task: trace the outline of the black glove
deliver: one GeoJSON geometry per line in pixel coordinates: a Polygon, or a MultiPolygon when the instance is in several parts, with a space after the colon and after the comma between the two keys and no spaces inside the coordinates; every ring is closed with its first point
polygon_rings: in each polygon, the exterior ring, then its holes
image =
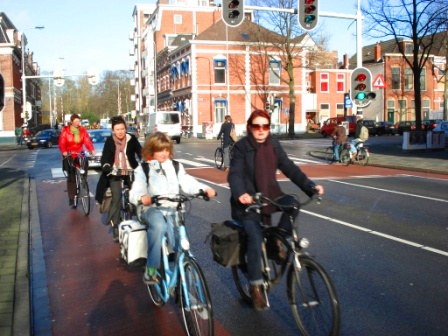
{"type": "Polygon", "coordinates": [[[109,164],[105,164],[102,168],[102,171],[107,174],[111,173],[112,169],[112,168],[109,164]]]}

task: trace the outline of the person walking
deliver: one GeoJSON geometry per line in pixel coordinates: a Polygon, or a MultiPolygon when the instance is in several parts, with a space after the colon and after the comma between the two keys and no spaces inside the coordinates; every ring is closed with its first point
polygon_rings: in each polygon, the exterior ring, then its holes
{"type": "Polygon", "coordinates": [[[224,163],[223,167],[224,171],[227,171],[229,166],[230,158],[230,150],[226,150],[230,145],[234,144],[234,140],[232,139],[230,135],[233,128],[234,128],[234,123],[233,125],[231,117],[232,116],[229,115],[225,116],[225,120],[222,124],[216,140],[220,140],[222,136],[222,141],[223,153],[224,163]]]}
{"type": "Polygon", "coordinates": [[[148,284],[152,284],[157,281],[156,274],[156,270],[160,266],[161,256],[161,245],[163,236],[167,233],[170,244],[175,244],[174,219],[176,212],[175,206],[172,202],[162,201],[161,207],[157,207],[152,204],[152,196],[159,195],[173,195],[177,194],[181,191],[188,194],[193,194],[198,193],[201,189],[207,193],[208,197],[216,197],[215,190],[198,181],[193,177],[187,174],[182,164],[178,162],[178,171],[173,164],[173,145],[171,139],[165,134],[161,132],[154,132],[147,140],[143,148],[142,153],[143,158],[148,164],[148,168],[147,175],[141,164],[135,171],[135,179],[130,194],[130,201],[137,206],[142,206],[141,220],[147,225],[147,238],[148,242],[147,261],[143,281],[148,284]]]}
{"type": "Polygon", "coordinates": [[[21,146],[22,144],[22,129],[21,127],[17,127],[15,130],[16,141],[18,146],[21,146]]]}
{"type": "Polygon", "coordinates": [[[331,135],[333,137],[334,141],[333,151],[334,155],[335,161],[339,162],[340,160],[339,154],[342,146],[347,142],[347,133],[346,129],[342,124],[342,122],[339,122],[337,126],[335,128],[331,135]]]}
{"type": "MultiPolygon", "coordinates": [[[[258,310],[265,309],[267,305],[262,286],[263,282],[261,269],[262,243],[262,231],[260,223],[271,224],[271,215],[277,210],[272,206],[263,207],[260,213],[246,212],[247,206],[253,203],[253,195],[259,192],[285,205],[296,205],[296,200],[290,196],[284,195],[276,178],[277,168],[310,197],[316,192],[323,196],[324,188],[310,180],[293,161],[289,158],[278,140],[272,137],[270,133],[270,114],[263,110],[254,110],[247,121],[247,135],[234,144],[228,177],[231,195],[230,199],[232,218],[242,223],[247,235],[247,256],[248,274],[250,285],[250,294],[252,298],[254,307],[258,310]]],[[[291,216],[295,219],[299,213],[298,209],[283,214],[278,225],[279,227],[291,232],[292,228],[288,217],[291,216]]],[[[284,253],[278,249],[279,257],[285,258],[284,253]]]]}
{"type": "Polygon", "coordinates": [[[103,148],[101,160],[102,172],[97,185],[95,199],[101,205],[105,191],[109,186],[112,193],[112,199],[106,223],[112,226],[113,237],[114,241],[118,242],[118,227],[120,220],[121,199],[122,187],[121,181],[123,180],[126,186],[131,189],[134,176],[134,170],[137,168],[142,157],[142,148],[137,138],[133,135],[126,132],[126,123],[122,117],[114,117],[111,119],[112,127],[112,136],[107,138],[103,148]]]}
{"type": "MultiPolygon", "coordinates": [[[[70,207],[74,208],[74,198],[76,191],[75,170],[70,168],[68,161],[69,156],[76,162],[78,154],[84,150],[84,147],[94,155],[94,147],[88,133],[84,127],[80,126],[81,120],[79,114],[72,114],[70,118],[70,124],[63,127],[59,140],[59,149],[63,157],[63,167],[67,174],[67,189],[70,207]]],[[[84,171],[87,176],[88,164],[86,159],[85,162],[85,166],[83,167],[84,171]]]]}

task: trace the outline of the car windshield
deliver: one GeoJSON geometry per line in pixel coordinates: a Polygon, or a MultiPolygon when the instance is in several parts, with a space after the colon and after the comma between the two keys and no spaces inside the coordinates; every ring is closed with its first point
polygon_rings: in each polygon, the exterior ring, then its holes
{"type": "Polygon", "coordinates": [[[161,124],[175,124],[179,123],[179,114],[175,113],[162,113],[158,118],[158,122],[161,124]]]}
{"type": "Polygon", "coordinates": [[[37,133],[36,136],[51,136],[52,132],[52,130],[50,130],[46,129],[48,130],[44,130],[37,133]]]}
{"type": "Polygon", "coordinates": [[[104,143],[108,137],[109,137],[113,134],[109,131],[97,131],[93,132],[89,132],[90,136],[91,139],[93,143],[104,143]]]}

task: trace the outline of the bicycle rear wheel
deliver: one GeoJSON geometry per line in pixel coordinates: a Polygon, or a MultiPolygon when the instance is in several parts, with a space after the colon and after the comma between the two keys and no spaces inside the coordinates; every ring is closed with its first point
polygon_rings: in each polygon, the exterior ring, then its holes
{"type": "Polygon", "coordinates": [[[334,153],[333,147],[328,147],[326,150],[325,157],[328,164],[333,164],[335,162],[334,153]]]}
{"type": "Polygon", "coordinates": [[[218,147],[215,151],[215,155],[214,155],[216,167],[219,169],[221,169],[223,165],[224,158],[223,155],[223,151],[221,147],[218,147]]]}
{"type": "Polygon", "coordinates": [[[90,211],[90,201],[89,188],[87,180],[84,176],[80,176],[80,180],[79,197],[81,200],[82,207],[86,216],[89,215],[90,211]]]}
{"type": "Polygon", "coordinates": [[[300,330],[303,335],[339,335],[340,317],[339,303],[334,286],[325,270],[314,260],[307,256],[300,256],[299,260],[302,267],[300,271],[296,272],[293,265],[290,266],[287,282],[287,289],[288,297],[294,318],[300,330]]]}
{"type": "Polygon", "coordinates": [[[363,147],[361,149],[360,147],[357,153],[356,160],[360,165],[364,166],[368,164],[369,160],[369,154],[367,150],[363,147]]]}
{"type": "Polygon", "coordinates": [[[185,284],[181,286],[180,303],[182,311],[184,322],[188,335],[214,335],[214,326],[212,304],[208,288],[202,271],[195,259],[186,256],[183,263],[185,275],[185,284]]]}

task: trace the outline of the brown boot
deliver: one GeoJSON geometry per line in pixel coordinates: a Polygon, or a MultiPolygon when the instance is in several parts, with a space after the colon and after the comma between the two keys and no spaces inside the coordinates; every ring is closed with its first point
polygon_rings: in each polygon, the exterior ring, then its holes
{"type": "Polygon", "coordinates": [[[264,293],[261,285],[250,285],[250,290],[249,290],[253,303],[255,309],[258,310],[262,310],[267,308],[267,302],[266,302],[264,293]]]}

